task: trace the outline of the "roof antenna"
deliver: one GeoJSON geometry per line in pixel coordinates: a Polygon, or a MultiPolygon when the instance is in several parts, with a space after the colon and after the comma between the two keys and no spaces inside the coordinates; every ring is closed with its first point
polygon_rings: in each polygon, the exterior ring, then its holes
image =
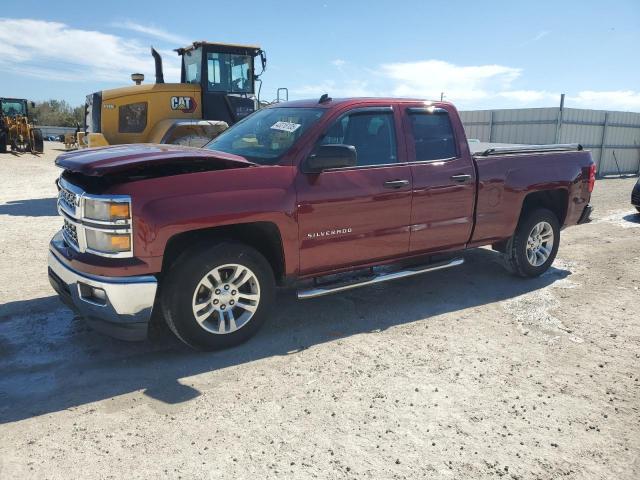
{"type": "Polygon", "coordinates": [[[332,99],[333,98],[329,97],[327,93],[324,93],[320,98],[318,103],[320,104],[331,101],[332,99]]]}

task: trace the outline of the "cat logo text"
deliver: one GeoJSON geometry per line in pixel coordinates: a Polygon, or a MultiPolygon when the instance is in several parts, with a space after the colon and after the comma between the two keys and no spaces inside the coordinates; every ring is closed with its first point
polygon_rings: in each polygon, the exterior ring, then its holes
{"type": "Polygon", "coordinates": [[[170,105],[172,110],[179,110],[184,113],[191,113],[196,110],[197,103],[193,97],[185,96],[173,96],[170,100],[170,105]]]}

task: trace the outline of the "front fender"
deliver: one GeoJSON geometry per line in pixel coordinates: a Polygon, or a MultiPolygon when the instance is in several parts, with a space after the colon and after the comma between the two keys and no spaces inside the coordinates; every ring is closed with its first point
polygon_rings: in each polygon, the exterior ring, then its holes
{"type": "Polygon", "coordinates": [[[134,220],[134,250],[137,257],[161,257],[171,237],[185,232],[223,226],[260,222],[270,222],[278,228],[282,239],[283,253],[288,275],[298,271],[298,232],[295,210],[294,168],[285,166],[263,166],[202,172],[144,180],[123,185],[117,192],[131,194],[134,220]]]}

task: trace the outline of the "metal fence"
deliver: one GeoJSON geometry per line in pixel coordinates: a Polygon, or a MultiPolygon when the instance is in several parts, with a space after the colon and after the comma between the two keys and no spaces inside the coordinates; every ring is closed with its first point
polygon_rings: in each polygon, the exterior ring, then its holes
{"type": "Polygon", "coordinates": [[[44,137],[51,135],[62,135],[68,133],[76,133],[76,127],[69,127],[49,126],[37,125],[37,128],[41,129],[44,137]]]}
{"type": "Polygon", "coordinates": [[[600,176],[605,175],[640,174],[640,113],[594,110],[565,108],[561,107],[541,108],[466,111],[460,112],[467,136],[484,142],[522,144],[579,143],[591,151],[600,176]]]}

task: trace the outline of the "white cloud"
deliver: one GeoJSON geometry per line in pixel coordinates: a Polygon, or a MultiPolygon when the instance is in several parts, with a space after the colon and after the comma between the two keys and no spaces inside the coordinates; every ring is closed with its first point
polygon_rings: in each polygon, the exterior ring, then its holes
{"type": "Polygon", "coordinates": [[[522,47],[532,44],[536,42],[549,35],[551,32],[546,30],[542,30],[542,31],[537,32],[537,34],[533,37],[521,43],[519,46],[522,47]]]}
{"type": "MultiPolygon", "coordinates": [[[[561,93],[540,89],[515,89],[517,82],[522,80],[524,73],[520,68],[496,64],[462,66],[439,60],[432,59],[420,61],[383,64],[374,69],[363,68],[351,65],[343,82],[333,79],[291,88],[292,94],[297,97],[316,97],[325,92],[336,98],[354,96],[390,96],[437,99],[443,91],[446,99],[453,102],[462,108],[504,108],[557,106],[561,93]]],[[[632,90],[614,91],[582,91],[572,96],[568,91],[566,103],[567,107],[581,108],[612,109],[640,111],[640,92],[632,90]]],[[[546,32],[540,32],[538,36],[545,36],[546,32]]]]}
{"type": "Polygon", "coordinates": [[[550,32],[545,30],[539,32],[538,32],[536,36],[530,41],[535,42],[536,42],[541,39],[548,35],[549,35],[550,32]]]}
{"type": "Polygon", "coordinates": [[[615,90],[613,91],[580,91],[577,95],[573,96],[569,95],[567,99],[568,106],[579,108],[590,108],[608,110],[608,109],[630,111],[640,111],[640,91],[626,90],[615,90]]]}
{"type": "Polygon", "coordinates": [[[331,61],[331,64],[338,68],[342,67],[347,63],[345,60],[339,59],[335,59],[331,61]]]}
{"type": "Polygon", "coordinates": [[[185,46],[191,43],[189,40],[181,36],[173,34],[155,26],[149,25],[145,25],[128,20],[123,22],[112,22],[111,27],[120,28],[144,34],[144,35],[168,42],[174,43],[176,48],[185,46]]]}
{"type": "MultiPolygon", "coordinates": [[[[122,84],[126,84],[132,72],[143,72],[150,80],[153,76],[154,64],[148,47],[135,40],[97,31],[72,28],[63,23],[29,19],[14,19],[0,18],[0,70],[39,78],[72,81],[110,82],[122,84]]],[[[174,55],[163,55],[166,81],[177,80],[180,74],[178,56],[174,55]]]]}
{"type": "Polygon", "coordinates": [[[377,93],[371,89],[369,85],[366,81],[350,80],[343,82],[337,82],[333,80],[329,80],[318,84],[304,85],[290,89],[292,93],[299,97],[309,97],[314,98],[326,93],[335,98],[346,97],[359,97],[382,96],[382,93],[377,93]]]}
{"type": "Polygon", "coordinates": [[[495,64],[471,66],[461,66],[439,60],[425,60],[413,62],[402,62],[383,64],[375,69],[351,68],[344,81],[328,80],[310,85],[305,85],[291,89],[293,94],[314,96],[326,92],[335,97],[350,96],[391,96],[436,99],[444,92],[446,99],[463,104],[467,104],[496,97],[498,91],[512,92],[507,96],[516,97],[518,92],[511,89],[512,84],[521,74],[521,69],[495,64]]]}
{"type": "Polygon", "coordinates": [[[394,82],[390,92],[396,96],[406,97],[439,98],[442,91],[450,99],[456,99],[462,101],[478,100],[488,98],[495,89],[508,89],[514,80],[521,76],[521,69],[499,65],[461,66],[438,60],[427,60],[425,61],[383,64],[381,68],[382,75],[394,82]]]}

